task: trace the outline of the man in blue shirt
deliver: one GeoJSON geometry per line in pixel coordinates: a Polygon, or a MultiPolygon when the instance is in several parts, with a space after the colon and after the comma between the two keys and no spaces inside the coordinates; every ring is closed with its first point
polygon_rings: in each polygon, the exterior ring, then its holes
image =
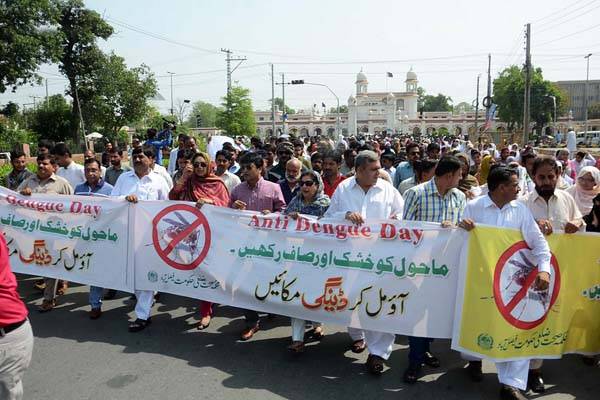
{"type": "Polygon", "coordinates": [[[155,151],[156,156],[155,163],[162,166],[162,149],[169,146],[172,140],[171,131],[169,130],[165,130],[161,131],[161,135],[157,138],[157,130],[153,128],[147,129],[147,141],[143,144],[148,145],[153,147],[155,151]]]}
{"type": "Polygon", "coordinates": [[[394,187],[398,189],[401,182],[414,176],[414,170],[413,166],[415,162],[421,158],[421,151],[418,143],[412,142],[406,146],[407,161],[403,161],[397,166],[393,182],[394,187]]]}
{"type": "MultiPolygon", "coordinates": [[[[95,158],[88,158],[84,164],[84,172],[86,180],[85,182],[76,186],[74,193],[76,195],[101,196],[107,197],[110,196],[113,189],[113,186],[105,182],[101,177],[101,166],[99,161],[95,158]]],[[[98,319],[101,315],[101,309],[103,289],[102,287],[90,286],[90,291],[89,300],[91,307],[89,315],[91,319],[98,319]]]]}

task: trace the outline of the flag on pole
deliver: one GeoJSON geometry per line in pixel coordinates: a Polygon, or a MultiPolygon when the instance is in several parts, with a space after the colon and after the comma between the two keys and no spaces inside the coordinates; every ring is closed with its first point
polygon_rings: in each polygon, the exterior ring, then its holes
{"type": "Polygon", "coordinates": [[[394,75],[390,72],[387,72],[387,77],[392,78],[393,76],[394,75]]]}
{"type": "Polygon", "coordinates": [[[497,105],[492,103],[486,113],[486,119],[484,127],[484,130],[487,130],[491,128],[493,121],[494,120],[497,108],[497,105]]]}

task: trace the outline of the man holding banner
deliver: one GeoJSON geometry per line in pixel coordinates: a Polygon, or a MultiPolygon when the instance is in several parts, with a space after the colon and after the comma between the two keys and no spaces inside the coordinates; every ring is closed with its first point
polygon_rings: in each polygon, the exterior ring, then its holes
{"type": "MultiPolygon", "coordinates": [[[[389,183],[379,177],[379,171],[381,167],[378,155],[372,151],[365,150],[359,153],[354,161],[356,175],[341,182],[334,193],[329,207],[324,217],[337,218],[344,218],[357,225],[362,225],[367,218],[385,219],[400,216],[403,209],[404,201],[398,191],[389,183]]],[[[390,333],[371,331],[348,327],[348,332],[354,341],[351,350],[357,354],[365,350],[365,342],[369,352],[366,366],[371,373],[378,375],[382,373],[384,360],[388,359],[392,351],[395,335],[390,333]]]]}
{"type": "MultiPolygon", "coordinates": [[[[146,146],[145,147],[133,149],[132,158],[134,170],[124,173],[119,177],[111,194],[113,196],[125,196],[126,200],[132,203],[136,203],[140,200],[168,200],[169,189],[165,181],[159,174],[153,173],[151,168],[155,157],[154,147],[146,146]]],[[[137,299],[135,310],[137,319],[129,325],[129,332],[137,332],[143,330],[151,323],[150,314],[154,299],[154,292],[151,290],[136,290],[135,292],[137,299]]]]}
{"type": "MultiPolygon", "coordinates": [[[[37,157],[37,163],[38,169],[36,174],[23,181],[17,190],[21,195],[29,196],[33,193],[40,193],[66,195],[72,195],[73,189],[67,180],[55,174],[56,162],[53,155],[48,154],[42,154],[37,157]]],[[[43,301],[41,305],[38,309],[39,312],[47,312],[52,310],[56,304],[56,293],[58,284],[58,280],[53,278],[44,277],[44,288],[43,301]]]]}
{"type": "MultiPolygon", "coordinates": [[[[462,163],[456,156],[443,156],[435,168],[435,177],[429,181],[408,189],[405,193],[405,205],[403,218],[406,220],[432,222],[440,223],[444,226],[452,226],[458,224],[466,204],[466,196],[457,188],[462,177],[462,163]]],[[[403,378],[406,383],[414,383],[418,380],[423,363],[435,368],[440,367],[440,362],[430,351],[429,347],[433,339],[422,337],[409,336],[409,365],[404,374],[403,378]]]]}
{"type": "MultiPolygon", "coordinates": [[[[538,270],[534,285],[537,290],[546,290],[550,282],[550,264],[551,256],[549,247],[547,243],[531,213],[523,203],[515,201],[520,190],[517,171],[499,165],[490,171],[488,182],[489,193],[468,203],[465,209],[463,219],[458,226],[470,232],[478,224],[483,224],[520,230],[526,243],[532,249],[531,253],[538,270]]],[[[530,359],[496,363],[499,381],[502,385],[500,393],[502,399],[527,399],[519,390],[526,390],[530,359]]],[[[481,360],[463,353],[463,358],[470,360],[467,369],[473,380],[481,381],[481,360]]]]}

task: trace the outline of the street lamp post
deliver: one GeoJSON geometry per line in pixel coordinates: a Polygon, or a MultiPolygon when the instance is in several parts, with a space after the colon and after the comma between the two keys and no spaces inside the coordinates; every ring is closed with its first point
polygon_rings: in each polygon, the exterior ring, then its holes
{"type": "Polygon", "coordinates": [[[175,73],[167,71],[168,74],[170,74],[170,98],[171,104],[170,111],[170,115],[174,115],[173,95],[173,75],[175,75],[175,73]]]}
{"type": "Polygon", "coordinates": [[[583,57],[587,59],[586,77],[586,81],[584,89],[584,115],[585,123],[584,134],[585,140],[587,143],[588,127],[588,93],[589,71],[589,60],[592,54],[593,53],[590,53],[583,57]]]}
{"type": "Polygon", "coordinates": [[[546,96],[551,99],[552,99],[553,105],[553,126],[552,133],[555,138],[556,136],[556,127],[557,115],[557,111],[556,96],[550,95],[546,96]]]}
{"type": "Polygon", "coordinates": [[[340,140],[341,133],[340,130],[340,109],[339,98],[327,85],[318,83],[314,83],[304,82],[304,80],[292,80],[291,83],[293,85],[302,84],[306,85],[321,86],[327,88],[330,92],[336,99],[337,105],[336,128],[337,140],[340,140]]]}

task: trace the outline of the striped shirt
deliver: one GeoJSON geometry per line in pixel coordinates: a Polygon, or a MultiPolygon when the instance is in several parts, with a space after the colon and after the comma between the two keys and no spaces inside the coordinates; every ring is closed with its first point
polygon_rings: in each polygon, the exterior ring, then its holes
{"type": "Polygon", "coordinates": [[[443,221],[450,221],[456,225],[462,219],[462,215],[466,205],[466,196],[456,188],[450,189],[445,196],[441,196],[435,183],[435,177],[429,181],[413,187],[407,190],[404,195],[405,202],[403,219],[406,220],[420,221],[441,223],[443,221]]]}

